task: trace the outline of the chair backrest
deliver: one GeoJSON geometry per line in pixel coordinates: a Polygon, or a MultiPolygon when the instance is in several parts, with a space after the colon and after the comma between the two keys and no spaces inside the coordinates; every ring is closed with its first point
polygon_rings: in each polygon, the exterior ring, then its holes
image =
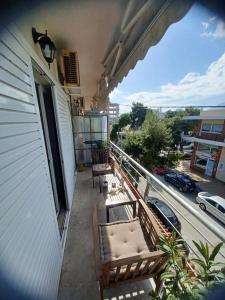
{"type": "Polygon", "coordinates": [[[97,164],[108,163],[109,161],[109,149],[93,149],[92,152],[92,164],[97,164]]]}

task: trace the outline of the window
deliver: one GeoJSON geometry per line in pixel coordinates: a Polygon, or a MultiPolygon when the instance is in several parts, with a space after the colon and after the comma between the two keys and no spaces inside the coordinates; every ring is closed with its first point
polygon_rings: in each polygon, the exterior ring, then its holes
{"type": "Polygon", "coordinates": [[[196,165],[202,168],[206,168],[207,163],[208,159],[209,158],[204,158],[197,156],[196,155],[195,165],[196,165]]]}
{"type": "Polygon", "coordinates": [[[206,199],[207,202],[213,206],[216,207],[216,202],[210,199],[206,199]]]}
{"type": "Polygon", "coordinates": [[[211,128],[211,124],[203,124],[202,127],[202,131],[210,132],[211,128]]]}
{"type": "Polygon", "coordinates": [[[224,124],[219,122],[220,121],[214,121],[205,123],[203,121],[201,131],[204,132],[208,132],[221,134],[223,132],[224,124]]]}
{"type": "Polygon", "coordinates": [[[199,152],[203,152],[203,153],[212,155],[217,153],[218,149],[218,147],[207,145],[209,144],[199,144],[198,146],[198,150],[199,152]]]}
{"type": "Polygon", "coordinates": [[[217,133],[222,133],[223,131],[223,124],[213,124],[212,126],[212,130],[210,131],[217,133]]]}
{"type": "Polygon", "coordinates": [[[224,215],[225,213],[225,208],[220,205],[218,207],[219,211],[223,213],[224,215]]]}
{"type": "Polygon", "coordinates": [[[198,151],[206,153],[208,153],[209,155],[210,151],[210,146],[207,144],[199,144],[198,147],[198,151]]]}

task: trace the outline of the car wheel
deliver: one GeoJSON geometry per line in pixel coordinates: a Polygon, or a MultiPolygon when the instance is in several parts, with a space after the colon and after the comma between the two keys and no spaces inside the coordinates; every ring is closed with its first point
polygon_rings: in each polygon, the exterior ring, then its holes
{"type": "Polygon", "coordinates": [[[204,212],[206,210],[206,206],[202,203],[200,203],[199,206],[204,212]]]}

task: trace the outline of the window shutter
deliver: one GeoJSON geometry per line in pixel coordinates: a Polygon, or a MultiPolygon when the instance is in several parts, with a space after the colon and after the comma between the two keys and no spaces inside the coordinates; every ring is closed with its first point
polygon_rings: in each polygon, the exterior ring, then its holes
{"type": "Polygon", "coordinates": [[[78,59],[77,52],[73,52],[68,50],[62,50],[62,60],[64,76],[64,85],[67,86],[80,86],[80,82],[79,65],[78,59]]]}

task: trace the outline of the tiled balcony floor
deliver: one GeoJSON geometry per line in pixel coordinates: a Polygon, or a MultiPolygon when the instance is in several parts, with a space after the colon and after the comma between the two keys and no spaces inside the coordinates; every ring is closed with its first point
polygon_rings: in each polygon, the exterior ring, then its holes
{"type": "MultiPolygon", "coordinates": [[[[62,268],[58,299],[63,300],[73,299],[76,300],[91,300],[100,299],[98,284],[95,277],[95,269],[94,252],[92,228],[92,213],[94,205],[98,204],[98,214],[99,222],[106,222],[106,218],[104,202],[102,195],[99,192],[98,180],[96,178],[96,184],[94,190],[92,187],[91,169],[86,169],[84,172],[78,173],[77,178],[74,202],[72,207],[68,232],[62,268]]],[[[151,280],[145,280],[137,282],[119,286],[104,291],[104,298],[112,300],[113,299],[119,300],[126,299],[150,299],[149,293],[151,290],[151,280]]],[[[114,220],[125,219],[132,215],[132,214],[128,207],[119,207],[110,210],[110,221],[114,220]]]]}

